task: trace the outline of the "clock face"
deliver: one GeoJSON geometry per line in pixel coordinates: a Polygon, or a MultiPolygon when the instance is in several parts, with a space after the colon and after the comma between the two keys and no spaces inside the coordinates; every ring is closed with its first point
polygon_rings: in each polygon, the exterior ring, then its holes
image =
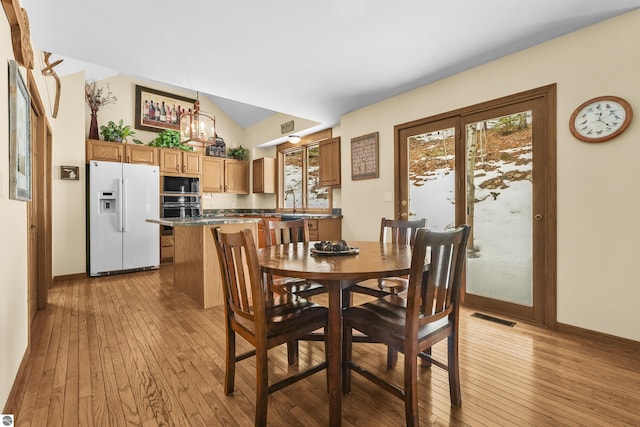
{"type": "Polygon", "coordinates": [[[592,99],[579,106],[574,112],[570,121],[570,129],[574,136],[581,140],[589,142],[600,142],[612,139],[622,133],[628,126],[630,122],[632,114],[632,110],[629,104],[621,98],[610,96],[592,99]]]}

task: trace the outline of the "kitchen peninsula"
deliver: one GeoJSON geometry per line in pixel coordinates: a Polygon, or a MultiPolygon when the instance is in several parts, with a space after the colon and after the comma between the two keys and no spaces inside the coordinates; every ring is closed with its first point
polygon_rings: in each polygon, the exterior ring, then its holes
{"type": "Polygon", "coordinates": [[[173,227],[174,243],[174,287],[188,295],[197,302],[199,306],[205,309],[223,304],[223,292],[221,284],[221,275],[212,231],[213,227],[221,227],[222,231],[233,232],[249,228],[257,239],[259,218],[225,217],[215,217],[147,219],[147,222],[173,227]]]}

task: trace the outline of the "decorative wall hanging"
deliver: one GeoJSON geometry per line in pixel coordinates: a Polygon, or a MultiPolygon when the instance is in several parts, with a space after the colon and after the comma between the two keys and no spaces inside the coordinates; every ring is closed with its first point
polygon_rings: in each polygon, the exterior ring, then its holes
{"type": "Polygon", "coordinates": [[[46,65],[41,71],[44,76],[50,76],[54,77],[56,84],[56,92],[54,106],[52,116],[53,118],[57,118],[58,110],[59,109],[60,93],[61,86],[60,79],[54,69],[58,65],[63,62],[63,59],[59,59],[52,64],[50,64],[49,60],[52,53],[44,51],[44,61],[46,65]]]}
{"type": "Polygon", "coordinates": [[[79,180],[79,167],[77,166],[60,166],[60,178],[63,180],[79,180]]]}
{"type": "Polygon", "coordinates": [[[9,155],[10,166],[9,171],[9,195],[12,200],[31,201],[31,146],[30,123],[30,97],[25,84],[19,71],[17,61],[9,60],[9,142],[10,146],[9,155]]]}
{"type": "Polygon", "coordinates": [[[358,180],[375,178],[379,177],[378,135],[378,134],[377,132],[350,139],[351,140],[351,172],[352,180],[358,180]]]}
{"type": "Polygon", "coordinates": [[[194,107],[195,99],[172,94],[165,92],[136,85],[135,108],[135,118],[134,125],[136,129],[158,132],[165,129],[180,131],[180,119],[183,113],[191,111],[194,107]]]}
{"type": "Polygon", "coordinates": [[[14,55],[17,62],[21,65],[29,69],[33,69],[33,52],[30,37],[30,33],[29,22],[26,10],[21,7],[18,0],[2,0],[2,4],[8,19],[11,29],[12,43],[14,55]]]}

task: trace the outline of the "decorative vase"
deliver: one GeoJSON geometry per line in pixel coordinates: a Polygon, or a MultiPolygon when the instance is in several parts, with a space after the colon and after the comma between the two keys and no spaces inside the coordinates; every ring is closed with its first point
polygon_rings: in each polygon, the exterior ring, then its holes
{"type": "Polygon", "coordinates": [[[89,139],[93,139],[98,140],[99,138],[98,126],[97,117],[97,109],[92,109],[91,112],[91,117],[89,133],[89,139]]]}

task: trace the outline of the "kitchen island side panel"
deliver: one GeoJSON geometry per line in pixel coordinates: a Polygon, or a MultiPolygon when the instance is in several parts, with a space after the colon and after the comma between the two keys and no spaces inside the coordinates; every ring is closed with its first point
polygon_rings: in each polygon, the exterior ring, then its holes
{"type": "Polygon", "coordinates": [[[257,223],[252,223],[236,223],[215,225],[181,226],[174,226],[174,242],[175,246],[174,263],[174,286],[188,295],[197,302],[199,306],[205,309],[223,304],[223,292],[221,274],[212,229],[219,226],[223,232],[236,232],[249,228],[257,241],[257,223]]]}

